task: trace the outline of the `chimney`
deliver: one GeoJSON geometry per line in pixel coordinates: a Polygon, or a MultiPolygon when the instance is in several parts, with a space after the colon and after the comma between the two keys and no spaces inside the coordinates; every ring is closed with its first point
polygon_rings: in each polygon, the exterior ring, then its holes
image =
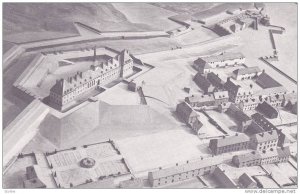
{"type": "Polygon", "coordinates": [[[223,138],[224,139],[227,137],[224,135],[223,138]]]}
{"type": "Polygon", "coordinates": [[[235,136],[238,136],[238,133],[236,133],[235,136]]]}
{"type": "Polygon", "coordinates": [[[227,77],[227,82],[231,81],[230,80],[230,77],[227,77]]]}

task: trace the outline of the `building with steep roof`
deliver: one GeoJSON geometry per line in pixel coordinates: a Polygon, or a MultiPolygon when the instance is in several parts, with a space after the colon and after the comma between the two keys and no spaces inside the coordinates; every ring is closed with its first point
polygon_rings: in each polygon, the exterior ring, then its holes
{"type": "Polygon", "coordinates": [[[198,59],[194,61],[193,65],[194,67],[199,73],[204,74],[211,72],[212,67],[210,65],[200,58],[198,58],[198,59]]]}
{"type": "Polygon", "coordinates": [[[256,181],[250,176],[246,173],[244,173],[239,177],[238,181],[242,188],[249,189],[254,189],[258,188],[256,181]]]}
{"type": "Polygon", "coordinates": [[[89,70],[82,72],[78,72],[73,76],[63,79],[57,80],[54,86],[50,90],[49,101],[49,105],[59,110],[63,110],[71,106],[76,100],[80,96],[98,87],[98,86],[102,86],[115,80],[119,78],[125,77],[129,75],[133,72],[133,60],[130,56],[128,50],[124,50],[114,57],[110,57],[106,62],[98,61],[96,55],[94,55],[94,61],[92,62],[89,70]]]}
{"type": "Polygon", "coordinates": [[[207,158],[191,162],[188,161],[184,164],[179,165],[177,164],[174,166],[166,168],[159,168],[159,170],[150,172],[148,174],[148,178],[151,186],[153,187],[157,187],[170,184],[172,183],[181,181],[186,180],[191,178],[208,174],[211,174],[214,170],[221,162],[220,158],[216,157],[210,157],[212,158],[207,158]]]}
{"type": "Polygon", "coordinates": [[[233,78],[237,80],[253,79],[255,77],[259,76],[262,72],[259,67],[255,66],[256,67],[249,67],[245,68],[237,69],[233,71],[233,78]]]}
{"type": "Polygon", "coordinates": [[[197,73],[194,77],[194,80],[197,85],[205,92],[203,93],[210,93],[214,91],[215,89],[215,88],[205,76],[200,74],[201,73],[197,73]]]}
{"type": "Polygon", "coordinates": [[[277,110],[268,103],[265,101],[257,106],[257,110],[261,113],[266,117],[270,119],[273,119],[278,117],[278,113],[277,110]]]}
{"type": "Polygon", "coordinates": [[[185,102],[182,102],[178,104],[176,108],[176,112],[181,119],[187,124],[190,126],[192,126],[194,122],[196,122],[198,117],[200,116],[194,111],[190,105],[185,102]]]}
{"type": "Polygon", "coordinates": [[[244,154],[236,155],[234,155],[232,159],[232,163],[237,167],[239,168],[244,167],[255,166],[260,165],[261,161],[261,154],[257,151],[252,151],[252,152],[244,154]]]}
{"type": "Polygon", "coordinates": [[[237,130],[240,132],[245,132],[248,127],[251,123],[252,122],[251,118],[247,115],[240,109],[234,104],[232,102],[226,112],[230,117],[234,119],[234,120],[237,124],[237,130]]]}
{"type": "Polygon", "coordinates": [[[278,139],[278,134],[276,130],[271,130],[273,131],[268,131],[252,135],[250,138],[250,148],[260,151],[266,150],[270,150],[271,148],[275,148],[277,147],[278,139]]]}
{"type": "Polygon", "coordinates": [[[249,145],[249,141],[250,139],[247,135],[243,134],[239,134],[237,133],[236,135],[227,137],[225,136],[222,137],[224,138],[216,139],[211,139],[209,144],[209,148],[214,155],[216,155],[229,152],[237,151],[245,149],[248,149],[249,145]]]}
{"type": "Polygon", "coordinates": [[[278,87],[283,86],[275,80],[264,71],[256,78],[256,83],[264,89],[269,88],[270,88],[278,87]]]}
{"type": "Polygon", "coordinates": [[[252,120],[259,126],[261,127],[263,131],[270,131],[274,130],[278,131],[278,128],[275,126],[262,115],[260,113],[256,113],[252,115],[251,116],[252,120]]]}
{"type": "Polygon", "coordinates": [[[231,179],[233,178],[230,178],[225,170],[220,166],[216,167],[216,168],[213,173],[213,176],[222,187],[223,188],[237,188],[237,187],[236,183],[231,179]]]}
{"type": "Polygon", "coordinates": [[[211,73],[207,73],[207,78],[213,86],[217,88],[218,89],[223,89],[223,86],[225,82],[223,82],[223,80],[218,76],[220,75],[213,73],[215,72],[209,72],[211,73]]]}

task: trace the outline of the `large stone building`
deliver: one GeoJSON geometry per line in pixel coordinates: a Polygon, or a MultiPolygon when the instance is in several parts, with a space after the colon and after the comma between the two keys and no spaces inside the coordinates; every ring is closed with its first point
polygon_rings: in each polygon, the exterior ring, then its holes
{"type": "Polygon", "coordinates": [[[241,150],[248,149],[249,145],[249,141],[250,139],[247,135],[243,134],[237,134],[234,136],[224,137],[220,139],[211,139],[209,144],[209,148],[214,155],[216,155],[229,152],[237,151],[241,150]]]}
{"type": "Polygon", "coordinates": [[[250,139],[250,146],[251,148],[259,151],[268,150],[272,148],[276,148],[277,147],[278,139],[278,135],[276,130],[271,130],[273,131],[268,131],[252,135],[250,139]]]}
{"type": "Polygon", "coordinates": [[[133,73],[133,60],[130,56],[128,50],[123,50],[122,52],[114,57],[110,57],[107,62],[100,62],[96,60],[96,55],[94,55],[95,59],[92,63],[89,70],[82,72],[78,72],[73,76],[63,79],[57,80],[54,86],[50,89],[49,104],[50,105],[57,109],[62,110],[71,106],[77,98],[87,92],[111,82],[119,78],[125,77],[133,73]]]}
{"type": "Polygon", "coordinates": [[[184,164],[178,165],[177,163],[175,166],[166,168],[160,168],[159,170],[151,172],[148,173],[148,178],[151,186],[153,187],[157,187],[181,181],[195,177],[204,175],[209,174],[211,174],[215,169],[222,161],[220,158],[214,157],[210,158],[202,159],[201,160],[190,162],[188,161],[184,164]]]}

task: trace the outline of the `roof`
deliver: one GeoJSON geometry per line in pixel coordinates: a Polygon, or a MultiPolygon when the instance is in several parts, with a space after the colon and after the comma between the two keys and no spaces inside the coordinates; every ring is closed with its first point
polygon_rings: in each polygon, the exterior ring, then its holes
{"type": "Polygon", "coordinates": [[[287,90],[286,88],[282,86],[278,86],[278,87],[267,88],[260,90],[256,91],[255,95],[272,95],[280,93],[284,93],[288,91],[287,90]]]}
{"type": "Polygon", "coordinates": [[[269,141],[270,141],[278,139],[278,134],[276,130],[271,130],[273,131],[266,131],[261,133],[255,134],[250,138],[254,138],[258,143],[269,141]]]}
{"type": "Polygon", "coordinates": [[[194,77],[194,82],[195,80],[196,84],[202,88],[207,88],[212,85],[207,78],[202,75],[199,73],[197,73],[194,77]]]}
{"type": "Polygon", "coordinates": [[[260,101],[258,97],[252,97],[254,98],[244,100],[241,102],[240,103],[245,106],[245,105],[258,104],[260,101]]]}
{"type": "Polygon", "coordinates": [[[215,55],[201,58],[206,62],[209,63],[213,62],[217,62],[231,60],[242,58],[246,58],[245,57],[242,53],[236,53],[226,52],[224,53],[219,55],[215,55]]]}
{"type": "Polygon", "coordinates": [[[267,120],[264,116],[259,113],[254,113],[256,114],[251,115],[251,117],[255,122],[256,123],[264,129],[264,131],[278,130],[272,123],[267,120]]]}
{"type": "Polygon", "coordinates": [[[246,173],[243,173],[239,178],[239,182],[242,186],[246,188],[252,184],[255,184],[256,186],[256,183],[254,179],[246,173]]]}
{"type": "Polygon", "coordinates": [[[78,72],[74,75],[63,79],[57,80],[53,87],[49,90],[57,94],[63,95],[67,94],[71,92],[76,88],[84,84],[89,82],[94,79],[100,76],[111,69],[117,68],[121,65],[119,64],[124,64],[128,62],[128,61],[132,59],[129,54],[128,50],[124,50],[120,52],[120,54],[115,57],[109,57],[108,61],[104,62],[90,60],[91,62],[91,67],[89,70],[82,72],[78,72]]]}
{"type": "Polygon", "coordinates": [[[228,109],[230,109],[228,110],[234,112],[234,115],[233,115],[237,121],[238,121],[242,122],[251,120],[251,118],[247,115],[240,109],[235,105],[236,104],[231,103],[228,109]]]}
{"type": "Polygon", "coordinates": [[[252,151],[252,152],[244,154],[237,155],[233,156],[238,159],[239,163],[240,163],[256,160],[261,158],[261,157],[260,153],[257,151],[252,151]]]}
{"type": "Polygon", "coordinates": [[[202,59],[200,58],[198,58],[198,59],[194,61],[194,63],[196,66],[206,69],[208,69],[212,67],[202,59]]]}
{"type": "Polygon", "coordinates": [[[270,102],[279,100],[283,100],[284,99],[284,95],[277,95],[273,96],[270,96],[269,99],[270,102]]]}
{"type": "Polygon", "coordinates": [[[193,162],[186,163],[182,165],[170,167],[159,170],[152,172],[148,173],[151,174],[152,174],[153,179],[157,179],[161,178],[178,174],[194,170],[206,167],[213,166],[220,164],[223,161],[219,158],[221,157],[209,157],[211,158],[206,158],[202,160],[198,160],[193,162]]]}
{"type": "Polygon", "coordinates": [[[289,146],[285,146],[287,147],[277,148],[278,156],[279,158],[291,156],[289,155],[291,154],[289,146]]]}
{"type": "Polygon", "coordinates": [[[257,109],[258,111],[264,114],[268,114],[273,113],[278,114],[276,109],[270,105],[270,104],[265,101],[262,103],[258,104],[257,109]]]}
{"type": "Polygon", "coordinates": [[[198,117],[192,124],[192,127],[196,129],[197,130],[199,130],[203,125],[203,124],[198,117]]]}
{"type": "Polygon", "coordinates": [[[228,78],[224,85],[225,88],[230,91],[233,90],[234,90],[235,94],[241,86],[237,84],[236,84],[232,81],[230,80],[232,79],[228,78]]]}
{"type": "Polygon", "coordinates": [[[265,152],[266,153],[261,153],[261,157],[262,155],[261,159],[264,159],[272,157],[278,156],[278,152],[275,150],[271,149],[265,152]]]}
{"type": "Polygon", "coordinates": [[[207,74],[207,79],[215,86],[219,87],[219,86],[224,84],[224,83],[218,75],[212,72],[211,72],[207,74]]]}
{"type": "Polygon", "coordinates": [[[228,91],[220,91],[218,92],[214,92],[213,94],[215,99],[220,99],[229,98],[228,93],[228,91]]]}
{"type": "Polygon", "coordinates": [[[237,75],[243,75],[255,73],[261,72],[260,68],[256,66],[254,67],[250,67],[238,69],[234,70],[233,73],[237,75]]]}
{"type": "Polygon", "coordinates": [[[189,97],[186,97],[186,100],[189,100],[189,102],[208,102],[215,101],[214,96],[211,94],[207,94],[209,95],[193,95],[189,97]]]}
{"type": "Polygon", "coordinates": [[[266,73],[265,72],[261,73],[258,77],[257,76],[256,83],[259,85],[263,88],[265,89],[266,88],[270,88],[282,86],[282,85],[275,80],[266,73]]]}
{"type": "Polygon", "coordinates": [[[224,169],[220,168],[221,167],[217,167],[214,171],[213,174],[214,176],[222,186],[222,187],[231,188],[236,188],[237,186],[233,180],[228,176],[224,169]]]}
{"type": "Polygon", "coordinates": [[[185,102],[182,102],[178,104],[176,110],[177,110],[185,114],[185,115],[194,116],[198,116],[198,115],[192,108],[189,104],[185,102]]]}
{"type": "Polygon", "coordinates": [[[209,141],[213,144],[216,144],[217,147],[223,147],[229,145],[237,144],[240,143],[247,142],[251,139],[248,136],[242,133],[241,134],[237,134],[233,136],[224,137],[220,139],[212,139],[209,141]]]}

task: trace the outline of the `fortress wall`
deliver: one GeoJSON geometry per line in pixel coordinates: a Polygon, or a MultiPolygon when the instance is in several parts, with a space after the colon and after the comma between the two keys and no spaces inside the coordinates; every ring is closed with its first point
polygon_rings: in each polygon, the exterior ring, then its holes
{"type": "Polygon", "coordinates": [[[12,158],[20,153],[30,140],[35,136],[38,131],[38,127],[40,123],[45,117],[49,111],[48,107],[38,100],[35,100],[30,104],[16,117],[14,121],[9,124],[3,131],[3,166],[7,165],[12,158]]]}

